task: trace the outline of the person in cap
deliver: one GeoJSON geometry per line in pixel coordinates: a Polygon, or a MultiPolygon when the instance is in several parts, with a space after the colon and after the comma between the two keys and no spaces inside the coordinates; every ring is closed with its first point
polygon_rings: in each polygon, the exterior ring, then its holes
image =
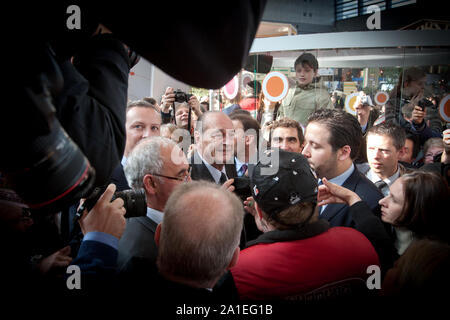
{"type": "Polygon", "coordinates": [[[363,92],[361,92],[357,99],[355,106],[356,115],[362,131],[363,135],[365,135],[368,129],[372,127],[375,121],[380,115],[378,110],[374,108],[371,97],[363,92]]]}
{"type": "Polygon", "coordinates": [[[251,187],[256,209],[255,222],[263,234],[256,239],[247,243],[246,248],[240,252],[238,263],[231,271],[240,299],[274,299],[315,300],[325,296],[332,298],[340,295],[344,285],[350,289],[348,293],[354,293],[366,290],[367,266],[379,264],[377,253],[369,240],[357,230],[345,227],[331,227],[327,221],[318,218],[317,203],[318,186],[316,177],[303,155],[273,148],[272,153],[265,159],[258,162],[251,176],[251,187]]]}
{"type": "Polygon", "coordinates": [[[305,53],[298,57],[294,64],[296,75],[296,87],[290,88],[286,96],[283,100],[278,110],[277,118],[287,117],[297,121],[302,125],[305,126],[309,115],[318,109],[326,108],[329,109],[333,108],[331,97],[327,90],[319,80],[318,75],[318,62],[314,55],[309,53],[305,53]]]}

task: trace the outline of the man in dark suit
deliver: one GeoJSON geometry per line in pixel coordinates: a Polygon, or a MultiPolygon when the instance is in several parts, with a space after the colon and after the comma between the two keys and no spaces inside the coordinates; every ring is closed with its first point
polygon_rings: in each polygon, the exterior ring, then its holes
{"type": "MultiPolygon", "coordinates": [[[[322,184],[320,180],[324,177],[328,180],[338,185],[343,186],[355,192],[367,203],[374,214],[378,215],[380,211],[380,207],[378,202],[383,196],[376,186],[357,170],[353,162],[358,153],[362,139],[362,135],[360,126],[356,118],[346,112],[334,109],[321,109],[316,111],[309,117],[307,126],[305,132],[305,139],[306,143],[302,153],[308,160],[311,166],[315,171],[319,179],[319,185],[322,184]]],[[[348,213],[348,206],[343,204],[330,204],[322,207],[320,213],[320,218],[328,220],[331,226],[342,226],[353,227],[352,217],[348,213]]]]}
{"type": "Polygon", "coordinates": [[[141,140],[153,136],[159,136],[160,134],[161,117],[160,113],[156,107],[148,102],[141,100],[143,101],[135,101],[128,104],[126,111],[126,121],[125,125],[126,131],[126,143],[123,157],[120,163],[114,170],[111,176],[111,183],[114,183],[119,191],[130,189],[124,173],[123,168],[131,151],[141,140]]]}
{"type": "Polygon", "coordinates": [[[150,276],[155,269],[157,250],[154,240],[154,235],[158,224],[162,221],[164,207],[171,193],[176,186],[190,180],[188,162],[183,152],[172,140],[161,137],[153,137],[138,144],[131,153],[125,167],[125,173],[129,183],[133,189],[144,188],[147,201],[147,216],[131,218],[127,219],[127,226],[119,243],[118,270],[125,285],[132,285],[146,277],[150,276]]]}
{"type": "Polygon", "coordinates": [[[237,176],[234,160],[234,127],[232,122],[228,116],[221,112],[204,112],[197,121],[197,125],[194,134],[196,146],[196,150],[193,155],[189,160],[191,167],[191,178],[194,180],[205,180],[213,182],[217,184],[223,184],[228,180],[237,176]]]}

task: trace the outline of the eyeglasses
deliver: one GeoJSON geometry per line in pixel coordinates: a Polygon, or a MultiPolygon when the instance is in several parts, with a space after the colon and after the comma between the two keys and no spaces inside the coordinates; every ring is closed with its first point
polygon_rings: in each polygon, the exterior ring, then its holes
{"type": "Polygon", "coordinates": [[[187,182],[190,178],[190,168],[189,171],[182,177],[178,177],[168,176],[160,174],[152,174],[152,175],[169,179],[173,180],[177,180],[183,182],[187,182]]]}

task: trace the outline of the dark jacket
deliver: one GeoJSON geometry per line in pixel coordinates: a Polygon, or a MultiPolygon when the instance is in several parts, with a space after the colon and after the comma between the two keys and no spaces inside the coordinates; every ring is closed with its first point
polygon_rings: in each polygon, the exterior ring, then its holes
{"type": "MultiPolygon", "coordinates": [[[[216,183],[215,181],[205,164],[204,164],[197,151],[193,155],[189,160],[191,168],[191,176],[192,180],[204,180],[216,183]]],[[[225,164],[225,169],[228,179],[235,178],[237,175],[235,164],[225,164]]]]}
{"type": "Polygon", "coordinates": [[[119,163],[119,164],[114,170],[111,176],[110,183],[114,183],[116,186],[116,192],[131,189],[131,188],[128,184],[124,171],[124,169],[121,163],[119,163]]]}
{"type": "MultiPolygon", "coordinates": [[[[361,174],[355,166],[355,169],[351,175],[347,179],[342,186],[355,192],[364,201],[365,201],[373,213],[378,217],[380,213],[380,206],[377,202],[384,197],[383,195],[373,183],[362,174],[361,174]]],[[[354,227],[355,225],[353,220],[349,212],[349,206],[342,204],[330,204],[321,212],[320,218],[327,220],[331,226],[339,226],[354,227]]]]}
{"type": "Polygon", "coordinates": [[[66,131],[86,156],[96,171],[96,185],[102,185],[108,182],[112,172],[119,163],[122,157],[125,145],[125,113],[127,98],[129,63],[128,55],[122,43],[109,34],[103,34],[91,38],[73,59],[73,65],[69,60],[65,61],[60,65],[64,80],[64,87],[55,100],[55,105],[57,112],[57,117],[66,131]]]}
{"type": "Polygon", "coordinates": [[[154,238],[157,225],[155,222],[146,216],[141,217],[136,217],[127,219],[127,224],[124,232],[119,242],[117,263],[117,267],[122,279],[127,279],[127,281],[142,281],[145,276],[146,278],[156,271],[157,247],[154,238]]]}

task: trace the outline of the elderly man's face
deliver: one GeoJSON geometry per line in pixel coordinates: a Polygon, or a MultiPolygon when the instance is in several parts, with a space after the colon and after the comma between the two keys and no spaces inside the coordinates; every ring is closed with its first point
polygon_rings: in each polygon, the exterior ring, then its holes
{"type": "Polygon", "coordinates": [[[221,165],[229,163],[233,163],[234,153],[234,142],[235,132],[233,124],[229,117],[221,113],[215,113],[208,116],[202,125],[203,130],[199,137],[198,143],[201,148],[203,158],[209,163],[215,165],[221,165]]]}

